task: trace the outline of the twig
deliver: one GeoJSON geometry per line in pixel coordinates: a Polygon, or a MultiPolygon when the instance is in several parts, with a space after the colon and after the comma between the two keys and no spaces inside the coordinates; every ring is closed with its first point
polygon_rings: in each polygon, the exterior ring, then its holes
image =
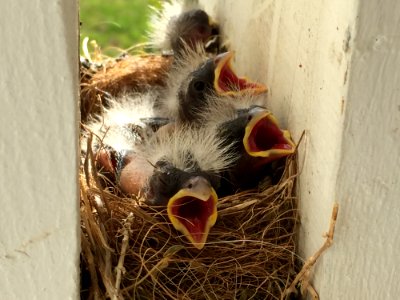
{"type": "MultiPolygon", "coordinates": [[[[307,274],[310,270],[315,264],[319,257],[332,245],[333,241],[334,233],[338,212],[339,204],[335,203],[333,208],[332,213],[329,231],[325,234],[326,240],[324,243],[316,253],[307,259],[301,270],[297,275],[290,286],[284,292],[281,297],[282,300],[289,294],[296,290],[296,285],[301,282],[305,279],[304,284],[308,285],[308,278],[307,274]]],[[[319,299],[318,295],[313,288],[310,285],[307,290],[314,290],[313,296],[314,299],[319,299]]]]}
{"type": "Polygon", "coordinates": [[[113,300],[118,300],[119,291],[120,291],[121,278],[123,273],[125,273],[124,262],[125,257],[127,248],[129,244],[129,237],[131,232],[131,228],[133,220],[133,213],[129,213],[129,214],[124,225],[123,238],[122,240],[121,253],[119,258],[117,267],[115,268],[116,274],[116,280],[115,285],[116,293],[114,297],[113,296],[113,300]]]}
{"type": "Polygon", "coordinates": [[[85,255],[85,257],[87,261],[87,266],[89,270],[91,279],[92,279],[91,283],[92,285],[90,288],[90,292],[94,294],[94,299],[96,300],[100,299],[101,294],[98,283],[98,279],[96,271],[96,264],[95,259],[91,250],[90,249],[89,241],[86,238],[84,234],[81,234],[82,248],[82,250],[85,255]]]}

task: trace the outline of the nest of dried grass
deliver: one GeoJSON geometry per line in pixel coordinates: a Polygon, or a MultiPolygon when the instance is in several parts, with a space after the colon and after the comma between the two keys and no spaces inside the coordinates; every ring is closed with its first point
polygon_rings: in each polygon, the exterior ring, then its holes
{"type": "Polygon", "coordinates": [[[91,299],[280,299],[283,292],[290,284],[296,275],[296,229],[298,222],[297,201],[295,193],[295,184],[297,176],[296,154],[287,158],[284,172],[278,184],[274,185],[265,183],[257,190],[247,191],[220,199],[218,206],[218,219],[216,225],[211,229],[206,246],[200,251],[191,246],[166,220],[165,212],[155,211],[137,199],[116,196],[116,191],[101,189],[100,176],[94,168],[89,168],[87,163],[93,163],[93,154],[85,158],[86,163],[81,172],[81,218],[82,240],[82,298],[91,299]]]}

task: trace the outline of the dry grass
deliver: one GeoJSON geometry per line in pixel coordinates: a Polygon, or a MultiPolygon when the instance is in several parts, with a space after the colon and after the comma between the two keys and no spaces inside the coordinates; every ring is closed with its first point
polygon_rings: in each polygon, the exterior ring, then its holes
{"type": "Polygon", "coordinates": [[[91,151],[85,159],[86,165],[81,172],[81,213],[82,247],[83,298],[88,299],[247,299],[280,299],[282,293],[292,282],[297,272],[295,250],[296,242],[295,233],[298,222],[297,201],[295,194],[295,182],[297,177],[296,154],[287,159],[284,173],[279,183],[275,185],[266,184],[257,191],[247,191],[220,199],[218,207],[218,220],[210,232],[206,246],[200,251],[193,247],[167,222],[166,212],[148,207],[139,199],[116,196],[116,191],[102,189],[99,183],[100,179],[94,168],[89,168],[94,158],[91,151]]]}

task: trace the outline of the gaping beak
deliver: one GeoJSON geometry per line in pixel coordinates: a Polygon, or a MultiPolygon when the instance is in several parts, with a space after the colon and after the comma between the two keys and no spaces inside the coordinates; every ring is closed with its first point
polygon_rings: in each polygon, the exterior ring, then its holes
{"type": "Polygon", "coordinates": [[[186,182],[185,187],[180,190],[172,197],[170,199],[167,205],[167,214],[175,229],[183,233],[194,246],[198,249],[202,249],[207,239],[211,227],[215,224],[217,217],[217,202],[218,198],[216,193],[207,180],[199,176],[197,176],[190,179],[186,182]]]}
{"type": "Polygon", "coordinates": [[[231,61],[234,55],[233,52],[226,52],[218,55],[214,60],[216,66],[215,70],[214,89],[221,95],[239,95],[246,92],[249,92],[255,95],[260,94],[267,91],[269,89],[263,84],[249,81],[247,78],[241,78],[236,75],[231,66],[231,61]]]}
{"type": "Polygon", "coordinates": [[[243,143],[246,151],[250,156],[263,158],[263,162],[266,163],[293,153],[295,150],[295,144],[291,139],[289,131],[280,129],[276,119],[271,112],[266,110],[256,113],[245,128],[245,134],[243,139],[243,143]]]}

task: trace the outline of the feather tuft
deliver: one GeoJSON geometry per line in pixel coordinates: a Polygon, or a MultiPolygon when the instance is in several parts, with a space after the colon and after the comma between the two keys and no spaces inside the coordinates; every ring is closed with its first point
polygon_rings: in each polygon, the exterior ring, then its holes
{"type": "Polygon", "coordinates": [[[165,159],[177,168],[185,171],[189,171],[197,166],[204,171],[219,172],[230,167],[236,161],[237,157],[233,153],[231,144],[227,145],[223,138],[219,138],[215,131],[208,128],[196,128],[189,126],[176,126],[171,134],[157,134],[146,143],[143,144],[141,154],[153,165],[160,160],[165,159]]]}
{"type": "MultiPolygon", "coordinates": [[[[105,144],[117,151],[126,150],[133,150],[136,144],[142,142],[152,134],[152,130],[143,122],[143,118],[151,118],[155,117],[154,104],[158,94],[153,92],[149,92],[144,94],[132,93],[128,93],[118,97],[108,99],[108,108],[105,109],[102,115],[97,116],[85,126],[87,130],[86,136],[90,131],[99,138],[94,143],[94,148],[98,148],[100,144],[105,144]]],[[[85,146],[84,142],[81,146],[85,146]]]]}

